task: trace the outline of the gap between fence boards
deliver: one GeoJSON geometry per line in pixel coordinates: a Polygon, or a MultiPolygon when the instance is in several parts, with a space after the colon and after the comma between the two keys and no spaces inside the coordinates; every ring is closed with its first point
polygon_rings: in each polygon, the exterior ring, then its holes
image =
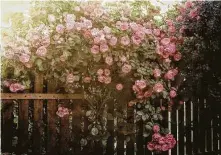
{"type": "Polygon", "coordinates": [[[33,99],[33,100],[40,99],[84,99],[84,95],[82,94],[53,94],[37,93],[23,93],[19,94],[9,93],[1,93],[1,99],[30,99],[28,100],[33,99]]]}

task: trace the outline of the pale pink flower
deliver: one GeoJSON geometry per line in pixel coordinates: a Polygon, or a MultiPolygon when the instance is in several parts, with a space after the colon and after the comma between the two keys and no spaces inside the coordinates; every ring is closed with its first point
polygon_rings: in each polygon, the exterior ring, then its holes
{"type": "Polygon", "coordinates": [[[86,83],[90,83],[91,81],[91,77],[84,77],[83,82],[86,83]]]}
{"type": "Polygon", "coordinates": [[[121,56],[120,59],[122,62],[126,62],[127,60],[126,56],[121,56]]]}
{"type": "Polygon", "coordinates": [[[139,27],[138,26],[135,22],[133,22],[129,24],[131,29],[134,31],[138,31],[139,27]]]}
{"type": "Polygon", "coordinates": [[[60,107],[59,107],[57,112],[56,113],[58,116],[62,118],[63,117],[67,115],[69,115],[69,111],[68,108],[60,107]]]}
{"type": "Polygon", "coordinates": [[[109,76],[110,74],[110,70],[108,69],[104,69],[104,72],[105,76],[109,76]]]}
{"type": "Polygon", "coordinates": [[[162,92],[164,90],[164,86],[160,83],[156,83],[153,88],[154,91],[158,93],[162,92]]]}
{"type": "Polygon", "coordinates": [[[156,36],[160,36],[160,29],[154,29],[153,32],[154,35],[156,36]]]}
{"type": "Polygon", "coordinates": [[[100,47],[100,51],[103,52],[103,53],[108,51],[109,49],[108,45],[106,44],[101,44],[100,47]]]}
{"type": "Polygon", "coordinates": [[[173,71],[174,70],[169,70],[164,76],[165,79],[169,80],[173,80],[175,75],[173,71]]]}
{"type": "Polygon", "coordinates": [[[107,84],[111,83],[111,77],[108,76],[104,78],[104,83],[107,84]]]}
{"type": "Polygon", "coordinates": [[[45,46],[42,46],[38,48],[36,52],[36,55],[41,56],[39,57],[43,57],[46,56],[47,52],[47,50],[45,46]]]}
{"type": "Polygon", "coordinates": [[[74,23],[66,23],[66,27],[67,31],[71,31],[74,27],[74,23]]]}
{"type": "Polygon", "coordinates": [[[48,17],[48,21],[51,22],[55,22],[56,20],[55,16],[53,14],[49,14],[48,17]]]}
{"type": "Polygon", "coordinates": [[[166,44],[167,46],[170,42],[170,38],[164,38],[161,40],[161,44],[165,46],[166,44]]]}
{"type": "Polygon", "coordinates": [[[98,81],[102,83],[104,83],[105,79],[105,76],[100,75],[99,77],[98,75],[98,81]]]}
{"type": "Polygon", "coordinates": [[[189,14],[189,17],[194,18],[198,15],[198,11],[196,7],[195,9],[192,9],[189,14]]]}
{"type": "Polygon", "coordinates": [[[185,2],[185,8],[187,9],[192,7],[193,5],[193,3],[192,2],[188,0],[188,1],[185,2]]]}
{"type": "Polygon", "coordinates": [[[15,92],[22,91],[25,89],[25,86],[24,86],[19,83],[12,83],[9,88],[11,92],[15,92]]]}
{"type": "Polygon", "coordinates": [[[42,37],[41,41],[41,45],[47,47],[50,45],[50,37],[49,36],[46,36],[42,37]]]}
{"type": "Polygon", "coordinates": [[[128,23],[127,22],[123,22],[122,24],[121,22],[120,28],[123,32],[124,31],[128,29],[129,27],[128,23]]]}
{"type": "Polygon", "coordinates": [[[130,43],[130,38],[127,36],[125,36],[121,38],[121,44],[125,46],[129,45],[130,43]]]}
{"type": "Polygon", "coordinates": [[[130,72],[132,68],[131,65],[127,64],[124,64],[122,67],[122,72],[125,73],[129,73],[130,72]]]}
{"type": "Polygon", "coordinates": [[[66,82],[69,83],[73,83],[75,79],[75,78],[73,74],[69,73],[66,77],[66,82]]]}
{"type": "Polygon", "coordinates": [[[150,143],[147,144],[147,146],[148,150],[153,151],[155,147],[155,144],[150,142],[150,143]]]}
{"type": "Polygon", "coordinates": [[[4,55],[7,59],[11,59],[14,58],[14,52],[13,51],[9,49],[10,50],[5,51],[5,55],[4,55]]]}
{"type": "Polygon", "coordinates": [[[120,83],[119,83],[116,85],[116,89],[119,90],[119,91],[123,89],[123,85],[120,83]]]}
{"type": "Polygon", "coordinates": [[[30,59],[30,55],[24,53],[19,56],[19,60],[23,63],[27,63],[30,59]]]}
{"type": "Polygon", "coordinates": [[[105,63],[109,64],[107,65],[112,65],[113,63],[113,58],[109,56],[108,55],[105,59],[105,63]]]}
{"type": "Polygon", "coordinates": [[[145,80],[136,80],[135,83],[136,87],[137,85],[139,89],[144,89],[147,85],[145,80]]]}
{"type": "Polygon", "coordinates": [[[99,17],[103,15],[104,14],[104,10],[100,8],[96,8],[95,10],[94,8],[94,13],[96,17],[99,17]]]}
{"type": "Polygon", "coordinates": [[[111,37],[110,41],[109,39],[109,43],[111,46],[115,46],[117,43],[117,38],[113,36],[114,37],[111,37]]]}
{"type": "Polygon", "coordinates": [[[83,23],[83,24],[86,29],[88,29],[92,28],[92,24],[91,20],[89,20],[85,19],[83,23]]]}
{"type": "Polygon", "coordinates": [[[154,141],[158,141],[160,139],[161,135],[158,133],[154,133],[152,136],[152,140],[154,141]]]}
{"type": "Polygon", "coordinates": [[[75,22],[74,26],[76,30],[80,31],[83,27],[83,24],[79,22],[75,22]]]}
{"type": "Polygon", "coordinates": [[[168,31],[171,33],[175,33],[176,32],[176,28],[173,26],[169,26],[168,31]]]}
{"type": "Polygon", "coordinates": [[[161,130],[160,129],[159,125],[154,125],[153,127],[153,131],[156,133],[157,133],[161,130]]]}
{"type": "Polygon", "coordinates": [[[10,87],[11,83],[10,81],[6,81],[6,80],[2,82],[3,86],[8,87],[10,87]]]}
{"type": "Polygon", "coordinates": [[[176,51],[176,47],[175,43],[171,43],[169,44],[165,47],[165,51],[166,51],[170,54],[168,55],[173,55],[176,51]]]}
{"type": "Polygon", "coordinates": [[[152,91],[150,90],[144,92],[144,97],[146,97],[147,98],[152,96],[152,91]]]}
{"type": "Polygon", "coordinates": [[[106,34],[110,34],[111,32],[111,28],[107,26],[106,25],[103,29],[104,33],[106,34]]]}
{"type": "Polygon", "coordinates": [[[169,149],[168,145],[167,146],[166,144],[162,145],[162,149],[161,147],[162,151],[168,151],[169,149]]]}
{"type": "Polygon", "coordinates": [[[56,26],[56,31],[60,34],[64,33],[65,27],[61,24],[60,24],[56,26]]]}
{"type": "Polygon", "coordinates": [[[157,69],[154,69],[153,73],[155,78],[157,78],[161,76],[161,70],[156,68],[157,69]]]}
{"type": "Polygon", "coordinates": [[[65,22],[68,23],[74,23],[76,18],[74,14],[67,14],[65,17],[65,22]]]}
{"type": "Polygon", "coordinates": [[[79,6],[77,6],[73,9],[78,12],[81,10],[79,6]]]}
{"type": "Polygon", "coordinates": [[[142,41],[145,37],[145,32],[143,30],[139,30],[135,32],[135,36],[139,37],[142,41]]]}
{"type": "Polygon", "coordinates": [[[98,75],[102,75],[104,73],[103,69],[98,69],[97,73],[98,75]]]}
{"type": "Polygon", "coordinates": [[[98,36],[94,38],[94,44],[99,44],[101,40],[102,39],[98,36]]]}
{"type": "Polygon", "coordinates": [[[166,22],[168,26],[173,26],[173,21],[171,20],[167,20],[166,22]]]}
{"type": "Polygon", "coordinates": [[[133,36],[131,37],[132,41],[135,45],[138,45],[142,42],[141,38],[135,35],[136,36],[133,36]]]}
{"type": "Polygon", "coordinates": [[[164,137],[160,137],[158,141],[158,142],[160,145],[165,144],[165,138],[164,137]]]}
{"type": "Polygon", "coordinates": [[[144,98],[144,94],[142,92],[138,92],[136,95],[136,98],[139,99],[143,99],[144,98]]]}
{"type": "Polygon", "coordinates": [[[177,17],[176,20],[178,22],[179,22],[183,21],[183,17],[181,15],[177,17]]]}
{"type": "Polygon", "coordinates": [[[145,31],[144,31],[147,35],[151,35],[152,34],[152,30],[150,29],[145,29],[145,31]]]}
{"type": "Polygon", "coordinates": [[[134,92],[138,93],[142,90],[136,85],[133,85],[132,88],[134,92]]]}
{"type": "Polygon", "coordinates": [[[170,93],[170,97],[172,98],[176,97],[177,94],[175,90],[171,90],[170,93]]]}
{"type": "Polygon", "coordinates": [[[173,57],[175,61],[179,61],[180,60],[182,56],[180,52],[177,52],[173,57]]]}
{"type": "Polygon", "coordinates": [[[95,45],[93,45],[91,49],[91,53],[96,54],[98,54],[100,49],[99,50],[99,46],[95,45]]]}

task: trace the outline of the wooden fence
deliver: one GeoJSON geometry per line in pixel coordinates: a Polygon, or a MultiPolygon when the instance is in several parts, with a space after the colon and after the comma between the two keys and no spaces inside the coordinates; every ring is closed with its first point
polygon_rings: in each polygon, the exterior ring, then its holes
{"type": "MultiPolygon", "coordinates": [[[[87,118],[82,115],[82,111],[85,104],[82,94],[55,94],[55,86],[53,81],[47,83],[47,87],[43,89],[43,76],[39,75],[35,81],[33,93],[27,92],[21,94],[3,93],[1,95],[2,101],[1,118],[1,145],[2,153],[13,153],[17,155],[24,154],[29,154],[38,155],[42,154],[55,155],[66,155],[70,154],[79,155],[99,155],[103,154],[108,155],[152,155],[154,154],[147,150],[146,145],[150,138],[143,138],[143,126],[142,122],[133,121],[135,133],[128,133],[126,134],[119,132],[118,120],[114,108],[110,108],[113,114],[113,119],[107,121],[107,130],[109,131],[110,135],[107,141],[106,147],[101,147],[96,141],[93,148],[86,145],[81,148],[82,139],[79,138],[88,134],[88,123],[87,118]],[[62,102],[73,110],[72,116],[62,118],[58,118],[56,114],[58,102],[62,102]],[[69,104],[70,100],[73,100],[72,104],[69,104]]],[[[221,153],[220,145],[221,139],[221,129],[220,125],[221,121],[220,117],[220,109],[213,106],[213,102],[208,99],[201,99],[197,98],[185,102],[181,109],[170,112],[167,113],[169,124],[168,122],[168,127],[175,136],[178,142],[175,148],[171,151],[163,153],[161,154],[178,155],[220,155],[221,153]]],[[[133,107],[129,107],[126,112],[128,117],[135,115],[136,111],[133,107]]],[[[115,106],[114,102],[111,106],[115,106]]]]}

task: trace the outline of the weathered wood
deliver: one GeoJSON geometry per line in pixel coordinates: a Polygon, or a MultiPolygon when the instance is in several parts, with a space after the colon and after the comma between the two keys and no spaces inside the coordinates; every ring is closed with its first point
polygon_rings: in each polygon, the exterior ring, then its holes
{"type": "Polygon", "coordinates": [[[50,94],[40,93],[18,93],[20,94],[12,93],[2,93],[1,96],[2,99],[27,99],[32,100],[43,99],[47,100],[45,99],[83,99],[84,97],[84,95],[82,94],[54,94],[48,93],[50,94]]]}
{"type": "Polygon", "coordinates": [[[18,134],[19,132],[18,139],[18,143],[17,152],[18,154],[27,153],[28,149],[28,112],[29,102],[28,100],[24,100],[19,103],[19,113],[18,120],[19,118],[18,123],[18,134]]]}
{"type": "MultiPolygon", "coordinates": [[[[47,105],[47,125],[48,123],[47,130],[47,153],[50,154],[57,155],[58,153],[56,145],[57,134],[56,129],[56,124],[57,118],[56,114],[57,108],[56,100],[48,100],[47,105]]],[[[48,82],[47,88],[47,92],[50,93],[51,93],[55,92],[56,84],[54,80],[50,80],[52,81],[48,82]]]]}
{"type": "MultiPolygon", "coordinates": [[[[42,127],[43,119],[43,100],[34,100],[34,116],[33,133],[33,153],[36,155],[37,155],[41,154],[42,148],[42,139],[41,141],[43,130],[43,125],[42,127]]],[[[37,76],[36,74],[34,88],[35,93],[42,93],[43,89],[43,76],[42,74],[38,74],[37,76]]]]}
{"type": "Polygon", "coordinates": [[[12,144],[13,130],[12,125],[13,127],[13,102],[12,100],[8,100],[6,101],[2,101],[1,114],[2,121],[1,122],[1,146],[2,152],[12,152],[12,144]]]}

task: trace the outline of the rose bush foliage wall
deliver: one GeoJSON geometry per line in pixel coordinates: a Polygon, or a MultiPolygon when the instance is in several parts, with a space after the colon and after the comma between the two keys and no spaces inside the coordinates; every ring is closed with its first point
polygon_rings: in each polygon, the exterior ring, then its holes
{"type": "MultiPolygon", "coordinates": [[[[174,80],[179,71],[177,67],[178,62],[181,58],[181,46],[184,40],[182,34],[183,27],[180,30],[180,23],[183,17],[178,16],[176,20],[173,14],[164,17],[160,14],[160,10],[149,2],[143,1],[106,3],[100,2],[54,2],[47,1],[43,2],[35,2],[27,14],[14,14],[12,17],[12,27],[3,31],[3,41],[4,55],[2,59],[2,75],[3,85],[12,92],[17,93],[22,92],[27,89],[31,89],[35,75],[40,73],[44,75],[45,80],[56,80],[58,85],[58,91],[70,93],[78,93],[83,91],[88,102],[91,108],[86,114],[91,122],[96,122],[90,126],[92,137],[101,137],[106,134],[98,131],[103,131],[101,115],[99,122],[92,114],[98,112],[93,108],[95,103],[103,106],[108,99],[113,99],[117,100],[127,92],[132,92],[132,97],[127,106],[133,106],[138,109],[136,115],[137,121],[142,120],[145,124],[146,137],[153,132],[153,140],[148,145],[148,149],[155,151],[165,151],[174,147],[176,142],[172,135],[168,134],[163,127],[159,128],[159,124],[163,118],[161,112],[167,110],[171,110],[173,103],[178,101],[177,96],[177,87],[173,86],[174,80]],[[156,99],[164,99],[158,104],[151,101],[156,99]]],[[[70,113],[65,107],[59,107],[57,113],[61,118],[70,113]]],[[[196,9],[192,9],[189,14],[193,21],[196,17],[196,9]]]]}

